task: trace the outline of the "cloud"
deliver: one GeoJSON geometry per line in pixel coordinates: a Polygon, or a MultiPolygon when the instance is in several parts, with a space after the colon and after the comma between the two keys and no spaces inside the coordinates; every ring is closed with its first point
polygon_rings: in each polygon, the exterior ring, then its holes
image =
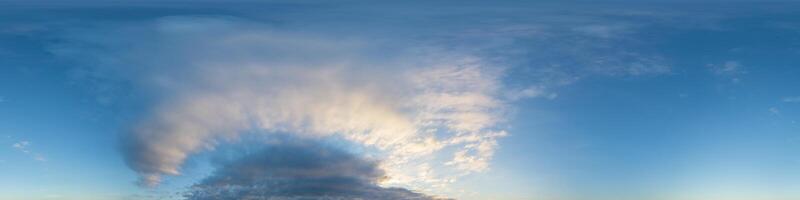
{"type": "Polygon", "coordinates": [[[16,143],[15,143],[11,146],[14,148],[24,153],[30,153],[30,152],[27,148],[30,144],[30,142],[26,141],[21,141],[16,143]]]}
{"type": "Polygon", "coordinates": [[[42,155],[38,153],[32,151],[30,148],[31,143],[28,141],[21,141],[11,145],[11,147],[25,154],[31,155],[33,159],[37,161],[44,162],[46,161],[46,158],[42,155]]]}
{"type": "Polygon", "coordinates": [[[143,185],[155,186],[167,175],[180,175],[183,163],[193,155],[214,150],[220,144],[237,142],[242,133],[254,131],[266,134],[286,132],[309,137],[338,137],[366,148],[364,154],[382,159],[380,167],[389,177],[381,184],[437,190],[468,174],[490,170],[493,154],[499,146],[497,139],[509,135],[503,128],[511,102],[527,98],[557,98],[556,87],[575,82],[587,76],[643,76],[669,74],[673,68],[658,53],[630,50],[645,44],[630,37],[646,26],[635,20],[609,21],[618,18],[602,12],[571,15],[533,12],[502,7],[503,12],[481,15],[480,24],[465,19],[442,24],[432,19],[450,15],[465,16],[478,11],[469,9],[448,13],[428,12],[423,9],[386,9],[380,14],[410,21],[386,24],[384,20],[355,23],[345,18],[374,13],[375,7],[355,7],[348,11],[324,12],[321,7],[306,8],[315,15],[258,16],[238,17],[211,15],[174,16],[92,23],[71,26],[57,36],[50,50],[54,55],[78,63],[72,74],[96,86],[104,102],[114,101],[113,93],[102,88],[125,88],[124,93],[143,99],[144,112],[123,137],[121,147],[127,165],[139,174],[143,185]],[[328,16],[332,13],[355,13],[350,16],[328,16]],[[247,19],[267,19],[255,22],[247,19]],[[506,80],[511,76],[518,82],[506,80]]]}
{"type": "Polygon", "coordinates": [[[800,97],[786,97],[782,99],[783,102],[792,103],[796,103],[800,102],[800,97]]]}
{"type": "Polygon", "coordinates": [[[532,98],[543,97],[551,100],[556,98],[558,93],[548,92],[545,87],[539,86],[532,86],[527,88],[519,90],[509,90],[506,96],[506,98],[510,99],[511,100],[517,100],[521,99],[532,98]]]}
{"type": "Polygon", "coordinates": [[[572,30],[590,36],[607,39],[626,35],[631,33],[630,32],[636,28],[634,28],[624,24],[591,24],[587,25],[577,26],[572,30]]]}
{"type": "Polygon", "coordinates": [[[737,83],[741,82],[740,76],[746,74],[747,72],[742,64],[738,61],[726,61],[720,64],[708,64],[706,65],[713,74],[717,76],[725,78],[729,78],[732,83],[737,83]]]}
{"type": "Polygon", "coordinates": [[[771,107],[768,109],[771,114],[776,115],[780,115],[780,110],[778,108],[774,107],[771,107]]]}
{"type": "Polygon", "coordinates": [[[257,151],[245,154],[238,158],[221,161],[221,166],[209,177],[193,186],[184,196],[190,200],[198,200],[213,199],[217,200],[238,199],[284,199],[288,200],[301,199],[372,199],[415,200],[438,199],[433,197],[400,188],[387,188],[379,186],[378,182],[386,179],[386,175],[376,161],[363,159],[355,155],[327,145],[311,141],[290,139],[286,140],[274,141],[257,151]]]}
{"type": "Polygon", "coordinates": [[[429,182],[448,183],[462,175],[487,170],[496,145],[495,139],[508,135],[496,126],[505,120],[507,101],[503,98],[502,67],[494,67],[480,58],[466,54],[446,52],[430,48],[387,47],[378,42],[335,39],[317,35],[275,30],[268,25],[231,17],[176,16],[145,22],[74,31],[64,34],[64,43],[52,46],[52,52],[64,58],[83,62],[88,78],[127,82],[153,99],[152,109],[123,138],[122,150],[128,166],[140,174],[142,184],[154,186],[166,175],[179,175],[184,161],[194,154],[213,150],[219,143],[234,143],[244,132],[255,131],[267,134],[286,132],[309,137],[338,137],[367,148],[366,154],[380,158],[390,180],[384,182],[404,186],[425,187],[429,182]],[[388,58],[374,59],[374,51],[383,51],[388,58]],[[426,177],[417,176],[420,169],[430,171],[426,177]]]}
{"type": "Polygon", "coordinates": [[[725,61],[724,63],[720,64],[709,64],[707,65],[711,70],[714,74],[721,75],[736,75],[746,73],[743,68],[743,66],[740,62],[736,61],[725,61]]]}

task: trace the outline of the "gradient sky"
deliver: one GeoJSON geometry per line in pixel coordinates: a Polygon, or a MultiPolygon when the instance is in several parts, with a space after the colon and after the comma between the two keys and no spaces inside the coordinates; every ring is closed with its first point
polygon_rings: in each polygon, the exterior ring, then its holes
{"type": "MultiPolygon", "coordinates": [[[[222,3],[212,1],[159,3],[149,1],[106,3],[83,1],[72,3],[1,1],[0,6],[0,200],[211,199],[204,192],[223,190],[260,191],[249,198],[273,197],[322,199],[319,194],[345,198],[399,195],[395,198],[431,198],[521,200],[624,200],[628,199],[693,200],[800,200],[800,66],[800,3],[786,2],[607,1],[581,2],[540,1],[466,2],[443,1],[394,3],[304,1],[300,2],[222,3]]],[[[239,192],[218,199],[244,197],[239,192]]]]}

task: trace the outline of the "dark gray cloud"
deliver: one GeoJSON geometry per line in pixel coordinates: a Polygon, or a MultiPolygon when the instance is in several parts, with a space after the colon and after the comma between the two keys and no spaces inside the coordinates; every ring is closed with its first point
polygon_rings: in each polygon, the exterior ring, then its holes
{"type": "Polygon", "coordinates": [[[191,187],[185,196],[188,200],[225,200],[229,199],[266,200],[280,200],[323,199],[327,200],[342,199],[410,200],[417,200],[438,199],[433,197],[401,188],[387,188],[379,186],[378,182],[386,178],[385,172],[378,167],[378,162],[361,158],[336,148],[315,142],[290,140],[286,140],[270,144],[264,148],[235,159],[223,161],[220,167],[209,177],[191,187]]]}

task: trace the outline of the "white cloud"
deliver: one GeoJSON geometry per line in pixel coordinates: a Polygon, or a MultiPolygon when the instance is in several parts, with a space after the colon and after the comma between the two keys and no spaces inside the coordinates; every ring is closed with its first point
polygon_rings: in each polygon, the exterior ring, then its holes
{"type": "Polygon", "coordinates": [[[28,141],[21,141],[11,145],[11,147],[25,154],[31,155],[34,160],[42,162],[46,161],[46,158],[42,155],[38,153],[34,152],[30,149],[31,143],[28,141]]]}
{"type": "Polygon", "coordinates": [[[557,98],[558,94],[553,92],[549,92],[544,88],[546,87],[538,86],[533,86],[520,90],[508,90],[507,95],[506,93],[506,98],[513,101],[522,99],[531,98],[543,97],[550,100],[557,98]]]}
{"type": "Polygon", "coordinates": [[[14,148],[25,153],[29,153],[29,150],[28,152],[27,148],[30,144],[30,142],[26,141],[22,141],[15,143],[11,146],[14,148]]]}
{"type": "Polygon", "coordinates": [[[365,55],[377,50],[390,51],[359,40],[344,40],[276,31],[261,24],[236,19],[211,17],[168,17],[151,24],[140,24],[144,28],[110,27],[106,30],[93,30],[69,36],[68,40],[74,44],[55,47],[52,51],[61,56],[99,63],[88,69],[101,76],[130,81],[139,88],[157,94],[157,103],[150,114],[144,116],[128,137],[124,148],[128,165],[140,174],[144,184],[155,185],[166,175],[179,175],[184,161],[194,154],[214,149],[220,142],[235,142],[243,132],[289,133],[312,137],[340,137],[369,149],[368,156],[380,157],[389,178],[384,183],[417,188],[449,183],[460,176],[488,169],[496,144],[495,139],[507,135],[496,127],[505,120],[506,101],[502,97],[501,68],[492,66],[479,58],[459,53],[447,53],[429,49],[389,55],[397,57],[377,61],[365,55]],[[418,165],[432,166],[425,177],[418,176],[418,165]],[[85,49],[81,43],[92,43],[104,48],[85,49]],[[101,50],[107,48],[121,50],[112,52],[101,50]]]}
{"type": "Polygon", "coordinates": [[[47,160],[43,155],[39,154],[35,154],[33,158],[34,160],[42,162],[48,161],[47,160]]]}
{"type": "Polygon", "coordinates": [[[786,97],[782,99],[783,102],[792,103],[796,103],[800,102],[800,96],[796,97],[786,97]]]}
{"type": "Polygon", "coordinates": [[[724,63],[720,64],[709,64],[707,65],[711,70],[714,74],[721,75],[734,75],[746,73],[746,71],[744,71],[743,66],[739,61],[725,61],[724,63]]]}
{"type": "Polygon", "coordinates": [[[770,109],[769,107],[769,112],[773,114],[774,115],[780,115],[780,111],[779,109],[775,107],[771,107],[770,109]]]}
{"type": "Polygon", "coordinates": [[[713,74],[720,77],[731,80],[729,82],[736,84],[742,82],[741,76],[747,73],[743,65],[739,61],[735,61],[731,60],[732,61],[726,61],[720,64],[708,64],[706,65],[713,74]]]}
{"type": "MultiPolygon", "coordinates": [[[[141,175],[143,182],[154,185],[165,175],[178,175],[185,160],[196,153],[213,150],[221,142],[235,142],[242,132],[289,132],[311,137],[340,137],[368,148],[371,155],[385,159],[382,166],[389,176],[385,183],[414,186],[418,188],[439,188],[466,174],[488,170],[497,145],[496,139],[508,135],[500,126],[506,119],[509,102],[526,98],[557,98],[554,88],[592,75],[635,76],[668,74],[673,70],[666,60],[654,52],[632,51],[639,43],[624,35],[636,33],[640,25],[635,23],[612,23],[597,16],[552,16],[540,18],[527,12],[517,12],[503,17],[521,15],[521,21],[491,19],[481,23],[438,23],[416,22],[410,27],[397,24],[374,23],[376,27],[362,28],[364,24],[356,24],[354,33],[329,32],[331,26],[354,27],[350,22],[315,23],[326,15],[290,20],[304,25],[299,31],[280,31],[270,25],[228,17],[165,17],[152,22],[122,22],[66,33],[60,43],[51,48],[54,54],[79,61],[90,67],[74,70],[84,78],[129,84],[156,103],[131,132],[125,147],[127,163],[141,175]],[[501,79],[510,73],[495,63],[525,63],[524,73],[514,73],[527,81],[508,89],[501,79]],[[442,40],[420,42],[421,38],[454,38],[442,40]]],[[[443,14],[419,10],[418,16],[437,17],[443,14]]],[[[394,14],[406,17],[406,12],[394,14]]]]}

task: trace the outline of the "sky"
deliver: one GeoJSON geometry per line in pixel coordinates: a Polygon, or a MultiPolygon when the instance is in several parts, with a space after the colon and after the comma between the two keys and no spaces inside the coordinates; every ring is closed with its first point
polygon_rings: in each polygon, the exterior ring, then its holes
{"type": "Polygon", "coordinates": [[[32,2],[0,0],[0,200],[83,200],[330,199],[597,200],[800,200],[800,66],[800,4],[789,1],[619,1],[407,1],[401,2],[331,1],[195,2],[118,1],[32,2]]]}

